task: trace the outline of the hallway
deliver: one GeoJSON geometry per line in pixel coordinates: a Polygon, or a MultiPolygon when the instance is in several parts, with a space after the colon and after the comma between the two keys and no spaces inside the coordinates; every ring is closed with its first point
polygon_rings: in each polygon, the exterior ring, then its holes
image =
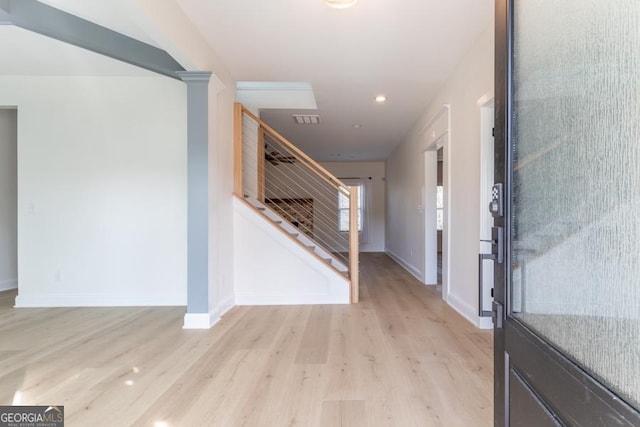
{"type": "Polygon", "coordinates": [[[361,254],[361,303],[348,306],[285,306],[235,307],[210,331],[180,330],[184,308],[11,309],[15,292],[0,293],[0,404],[64,404],[68,426],[306,426],[488,426],[492,424],[492,332],[477,330],[442,301],[436,287],[425,287],[385,254],[361,254]]]}

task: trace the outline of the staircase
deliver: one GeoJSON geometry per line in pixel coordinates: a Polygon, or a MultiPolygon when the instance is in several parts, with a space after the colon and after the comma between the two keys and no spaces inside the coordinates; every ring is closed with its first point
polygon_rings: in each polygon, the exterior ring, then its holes
{"type": "MultiPolygon", "coordinates": [[[[338,275],[349,289],[333,289],[333,294],[344,294],[348,290],[348,302],[355,303],[359,300],[358,281],[358,228],[359,222],[358,189],[346,185],[240,104],[236,104],[234,114],[234,195],[238,201],[287,238],[285,244],[304,249],[303,258],[313,257],[317,263],[308,266],[309,270],[323,269],[338,275]]],[[[278,241],[281,249],[284,240],[272,238],[278,241]]],[[[342,286],[333,281],[331,286],[342,286]]],[[[291,253],[300,253],[292,248],[291,253]]],[[[270,280],[264,280],[267,287],[270,280]]]]}
{"type": "Polygon", "coordinates": [[[333,268],[338,272],[348,278],[349,274],[348,268],[340,259],[329,252],[309,237],[298,228],[290,222],[286,220],[274,210],[246,194],[244,199],[256,210],[278,227],[285,233],[294,239],[296,242],[304,247],[328,265],[333,268]]]}

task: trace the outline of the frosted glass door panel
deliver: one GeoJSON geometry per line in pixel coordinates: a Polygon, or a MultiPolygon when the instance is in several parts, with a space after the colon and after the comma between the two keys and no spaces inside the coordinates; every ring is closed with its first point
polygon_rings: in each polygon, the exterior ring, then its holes
{"type": "Polygon", "coordinates": [[[512,283],[511,306],[512,314],[592,373],[633,406],[640,407],[640,0],[520,0],[514,2],[513,108],[512,125],[513,178],[512,283]]]}

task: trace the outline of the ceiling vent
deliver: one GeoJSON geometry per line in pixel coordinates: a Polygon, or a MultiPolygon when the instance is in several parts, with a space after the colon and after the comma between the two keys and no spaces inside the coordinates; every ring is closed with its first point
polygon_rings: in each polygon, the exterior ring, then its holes
{"type": "Polygon", "coordinates": [[[293,117],[295,121],[296,124],[301,125],[316,125],[320,123],[320,119],[319,115],[314,115],[294,114],[293,117]]]}

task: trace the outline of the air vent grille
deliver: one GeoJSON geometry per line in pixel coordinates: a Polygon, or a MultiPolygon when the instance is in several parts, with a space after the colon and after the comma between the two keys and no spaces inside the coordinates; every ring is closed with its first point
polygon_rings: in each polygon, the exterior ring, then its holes
{"type": "Polygon", "coordinates": [[[316,125],[320,123],[320,119],[319,115],[312,115],[298,114],[294,114],[293,117],[295,121],[296,124],[303,125],[316,125]]]}

